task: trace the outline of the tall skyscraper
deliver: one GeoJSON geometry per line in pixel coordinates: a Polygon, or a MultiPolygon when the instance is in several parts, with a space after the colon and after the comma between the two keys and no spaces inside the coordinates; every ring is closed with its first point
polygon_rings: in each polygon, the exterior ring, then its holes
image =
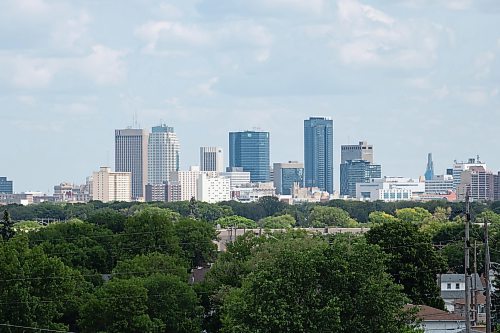
{"type": "Polygon", "coordinates": [[[294,184],[297,183],[300,187],[304,187],[304,164],[295,161],[291,161],[287,163],[274,163],[274,178],[273,180],[276,191],[277,194],[290,195],[292,194],[292,189],[294,184]]]}
{"type": "Polygon", "coordinates": [[[169,181],[169,177],[171,172],[179,170],[179,160],[180,144],[173,127],[167,126],[164,124],[158,126],[152,127],[152,131],[149,136],[148,145],[148,184],[155,185],[161,185],[169,181]]]}
{"type": "Polygon", "coordinates": [[[361,141],[356,145],[341,145],[341,164],[343,164],[349,160],[363,160],[368,162],[373,163],[373,146],[368,144],[366,141],[361,141]]]}
{"type": "Polygon", "coordinates": [[[250,172],[251,182],[266,182],[270,181],[270,137],[269,132],[251,131],[246,131],[242,132],[229,132],[229,151],[230,167],[242,167],[244,171],[250,172]]]}
{"type": "Polygon", "coordinates": [[[368,161],[362,160],[348,160],[340,166],[340,195],[348,196],[354,198],[356,197],[356,183],[370,183],[372,179],[377,179],[382,177],[381,165],[372,164],[368,161]]]}
{"type": "Polygon", "coordinates": [[[305,176],[305,187],[317,187],[332,194],[334,186],[333,185],[333,122],[330,118],[318,117],[311,117],[307,120],[304,120],[304,154],[305,176]]]}
{"type": "Polygon", "coordinates": [[[9,194],[13,194],[13,183],[10,179],[10,181],[5,177],[0,177],[0,193],[9,194]]]}
{"type": "Polygon", "coordinates": [[[432,153],[429,153],[428,156],[427,166],[425,174],[425,180],[432,180],[434,177],[434,168],[432,156],[432,153]]]}
{"type": "Polygon", "coordinates": [[[131,172],[132,176],[132,200],[142,200],[144,197],[144,190],[147,180],[147,157],[148,135],[147,131],[143,129],[133,129],[132,128],[115,130],[115,168],[116,172],[131,172]]]}
{"type": "Polygon", "coordinates": [[[218,147],[200,147],[200,167],[201,171],[211,171],[224,172],[224,161],[223,152],[222,148],[218,147]]]}

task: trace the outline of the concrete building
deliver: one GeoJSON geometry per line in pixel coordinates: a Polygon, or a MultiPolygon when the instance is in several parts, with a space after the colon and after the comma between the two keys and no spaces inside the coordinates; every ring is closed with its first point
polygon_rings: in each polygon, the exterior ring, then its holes
{"type": "Polygon", "coordinates": [[[454,183],[453,176],[449,175],[435,175],[431,180],[425,180],[425,194],[442,194],[450,192],[450,191],[454,191],[455,187],[454,183]]]}
{"type": "Polygon", "coordinates": [[[347,160],[342,164],[340,166],[340,196],[347,196],[352,198],[356,198],[356,183],[370,183],[371,179],[377,178],[381,178],[382,174],[381,165],[373,164],[366,160],[347,160]]]}
{"type": "Polygon", "coordinates": [[[13,182],[12,180],[8,180],[7,177],[0,177],[0,193],[7,194],[13,194],[13,182]]]}
{"type": "Polygon", "coordinates": [[[477,201],[493,201],[495,197],[495,176],[483,166],[472,166],[461,173],[461,181],[457,189],[457,197],[459,201],[464,201],[466,196],[467,189],[470,189],[470,198],[477,201]]]}
{"type": "Polygon", "coordinates": [[[274,163],[273,171],[274,175],[273,180],[274,186],[276,189],[276,194],[283,195],[291,195],[294,184],[298,184],[300,187],[304,187],[304,164],[296,161],[290,161],[287,163],[274,163]]]}
{"type": "Polygon", "coordinates": [[[457,190],[459,185],[460,185],[462,179],[461,178],[463,172],[470,169],[472,167],[483,167],[487,171],[487,167],[485,163],[481,162],[479,156],[476,157],[478,158],[469,158],[467,162],[459,162],[455,161],[452,170],[454,182],[455,189],[457,190]]]}
{"type": "Polygon", "coordinates": [[[380,200],[388,202],[412,200],[414,196],[418,196],[425,193],[425,182],[421,179],[414,179],[402,177],[386,177],[379,179],[373,179],[368,183],[356,183],[356,198],[360,200],[373,201],[380,200]]]}
{"type": "Polygon", "coordinates": [[[92,184],[93,188],[92,193],[92,200],[98,200],[103,202],[124,201],[132,201],[132,172],[112,172],[109,167],[101,167],[99,171],[93,173],[92,180],[92,184]]]}
{"type": "Polygon", "coordinates": [[[147,184],[152,185],[147,188],[149,192],[145,201],[165,201],[165,192],[160,190],[166,186],[164,185],[168,182],[170,173],[179,170],[179,159],[180,145],[176,134],[173,127],[166,126],[165,124],[153,127],[148,140],[148,179],[147,184]]]}
{"type": "Polygon", "coordinates": [[[341,164],[343,164],[347,161],[352,160],[362,160],[367,161],[373,164],[374,162],[374,155],[373,146],[368,144],[366,141],[361,141],[356,145],[341,145],[341,164]]]}
{"type": "Polygon", "coordinates": [[[72,184],[67,182],[63,182],[54,186],[54,193],[53,197],[55,202],[85,203],[92,199],[90,192],[91,192],[87,185],[87,184],[82,185],[72,184]]]}
{"type": "Polygon", "coordinates": [[[243,171],[243,168],[232,167],[228,167],[227,169],[226,167],[226,172],[223,172],[219,173],[220,176],[225,177],[230,179],[231,187],[232,188],[238,187],[243,185],[246,184],[250,183],[250,172],[247,172],[243,171]]]}
{"type": "Polygon", "coordinates": [[[202,172],[198,166],[191,166],[189,171],[182,170],[180,171],[175,171],[170,173],[170,179],[168,183],[169,186],[178,186],[180,190],[173,190],[180,195],[176,197],[172,197],[170,201],[188,201],[192,198],[197,198],[197,193],[198,179],[202,172]]]}
{"type": "Polygon", "coordinates": [[[266,182],[270,181],[270,137],[269,132],[253,131],[246,131],[242,132],[229,132],[229,167],[241,167],[245,171],[250,172],[251,180],[253,182],[266,182]]]}
{"type": "Polygon", "coordinates": [[[212,175],[202,172],[198,178],[197,191],[197,200],[206,202],[211,203],[215,203],[223,201],[227,201],[231,200],[231,182],[229,178],[222,177],[212,174],[212,175]]]}
{"type": "Polygon", "coordinates": [[[333,156],[334,152],[333,143],[333,119],[322,117],[311,117],[307,120],[304,120],[304,155],[305,177],[305,187],[318,187],[321,191],[326,191],[332,194],[334,190],[333,177],[333,156]]]}
{"type": "Polygon", "coordinates": [[[168,187],[167,182],[163,184],[147,184],[145,187],[145,201],[148,202],[167,202],[168,200],[168,187]]]}
{"type": "Polygon", "coordinates": [[[147,160],[148,132],[143,129],[136,129],[128,128],[115,130],[115,168],[116,172],[130,172],[132,176],[132,199],[140,201],[144,199],[144,188],[147,182],[147,160]]]}
{"type": "Polygon", "coordinates": [[[499,172],[493,176],[494,182],[494,201],[500,201],[500,172],[499,172]]]}
{"type": "Polygon", "coordinates": [[[219,147],[200,147],[200,167],[201,171],[209,171],[224,172],[224,160],[223,149],[219,147]]]}
{"type": "Polygon", "coordinates": [[[267,182],[263,183],[251,183],[243,185],[239,187],[233,188],[231,191],[231,195],[232,199],[242,202],[254,202],[259,200],[260,198],[268,196],[275,196],[275,188],[273,182],[267,182]]]}

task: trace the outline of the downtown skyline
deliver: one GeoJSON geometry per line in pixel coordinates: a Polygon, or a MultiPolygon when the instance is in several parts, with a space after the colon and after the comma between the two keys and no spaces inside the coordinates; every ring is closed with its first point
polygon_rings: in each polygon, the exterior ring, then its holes
{"type": "Polygon", "coordinates": [[[271,133],[271,162],[303,161],[303,120],[311,116],[324,116],[334,119],[334,187],[339,188],[340,145],[366,140],[376,147],[376,162],[383,165],[383,174],[416,177],[424,174],[427,154],[433,152],[435,172],[440,174],[456,160],[466,160],[479,154],[492,170],[500,169],[500,156],[496,152],[494,135],[500,122],[499,78],[500,72],[500,4],[487,0],[420,1],[416,0],[378,1],[315,1],[279,0],[245,2],[220,1],[216,7],[204,0],[131,2],[126,4],[75,1],[70,3],[38,0],[19,0],[0,3],[2,50],[0,54],[1,118],[3,127],[0,133],[4,162],[0,164],[0,175],[13,179],[16,192],[35,190],[51,192],[53,185],[63,181],[80,183],[101,165],[114,166],[114,130],[137,122],[146,129],[161,123],[174,127],[181,143],[181,170],[199,164],[199,146],[222,146],[228,162],[227,132],[258,128],[271,133]]]}

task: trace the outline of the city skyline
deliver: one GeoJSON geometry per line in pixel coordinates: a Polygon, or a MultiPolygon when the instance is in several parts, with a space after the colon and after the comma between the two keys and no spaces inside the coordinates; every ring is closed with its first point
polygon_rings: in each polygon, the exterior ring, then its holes
{"type": "MultiPolygon", "coordinates": [[[[138,123],[145,129],[162,122],[174,127],[182,143],[181,170],[198,163],[200,146],[222,146],[228,161],[227,132],[259,127],[271,133],[271,162],[303,161],[302,120],[312,116],[331,117],[335,122],[334,161],[340,161],[340,145],[366,140],[377,147],[377,163],[383,165],[385,175],[424,176],[427,153],[432,152],[436,174],[441,174],[456,160],[465,160],[479,154],[492,170],[500,169],[500,155],[496,154],[492,137],[500,122],[500,87],[497,80],[500,74],[500,2],[491,0],[438,0],[433,2],[422,0],[367,1],[347,0],[332,1],[318,0],[221,1],[214,5],[205,0],[131,2],[124,4],[81,1],[65,2],[38,0],[7,0],[0,3],[0,40],[3,46],[0,58],[1,111],[3,152],[0,174],[14,181],[15,192],[34,190],[51,192],[53,185],[65,181],[80,183],[100,166],[113,166],[113,130],[138,123]]],[[[335,162],[334,185],[338,189],[339,170],[335,162]]]]}

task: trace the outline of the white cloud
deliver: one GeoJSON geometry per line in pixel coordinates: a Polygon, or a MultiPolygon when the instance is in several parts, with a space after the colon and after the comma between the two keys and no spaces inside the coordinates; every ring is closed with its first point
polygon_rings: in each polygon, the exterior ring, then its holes
{"type": "Polygon", "coordinates": [[[355,0],[339,0],[338,3],[338,14],[341,21],[352,23],[358,23],[364,24],[366,19],[367,19],[373,22],[386,24],[387,25],[394,23],[394,19],[388,15],[381,11],[374,8],[374,7],[362,4],[355,0]]]}
{"type": "Polygon", "coordinates": [[[126,64],[123,59],[127,52],[112,49],[102,45],[94,45],[92,48],[92,52],[86,57],[77,61],[76,65],[81,67],[81,72],[98,83],[99,84],[115,84],[121,82],[126,78],[127,72],[126,64]]]}
{"type": "Polygon", "coordinates": [[[10,63],[14,66],[13,69],[12,82],[17,86],[23,88],[40,88],[47,87],[52,81],[58,69],[58,67],[53,61],[42,59],[22,57],[18,57],[10,63]]]}
{"type": "Polygon", "coordinates": [[[80,47],[79,43],[86,34],[88,30],[88,26],[91,21],[90,15],[86,11],[82,11],[73,17],[61,20],[57,20],[56,24],[51,33],[51,37],[54,47],[59,48],[57,47],[72,49],[76,47],[80,47]]]}
{"type": "Polygon", "coordinates": [[[212,96],[216,93],[214,92],[213,87],[218,83],[219,79],[218,77],[212,77],[207,81],[200,84],[196,87],[192,93],[193,95],[198,96],[212,96]]]}
{"type": "Polygon", "coordinates": [[[483,79],[489,77],[491,70],[492,65],[496,57],[494,53],[490,51],[489,52],[485,52],[477,56],[474,65],[475,74],[474,75],[476,79],[483,79]]]}

